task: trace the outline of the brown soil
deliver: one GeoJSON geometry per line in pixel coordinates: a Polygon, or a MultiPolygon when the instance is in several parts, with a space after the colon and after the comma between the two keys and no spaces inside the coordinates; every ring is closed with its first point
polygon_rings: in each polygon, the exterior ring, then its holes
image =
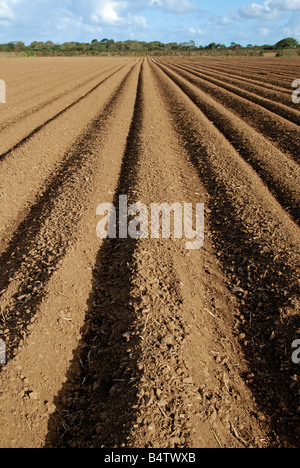
{"type": "Polygon", "coordinates": [[[123,447],[242,448],[299,447],[299,365],[292,363],[292,342],[300,336],[299,303],[299,107],[291,103],[291,82],[299,76],[298,60],[294,59],[189,59],[1,59],[2,79],[6,80],[9,93],[6,105],[1,105],[0,182],[0,337],[6,343],[7,363],[0,368],[0,447],[56,448],[123,447]],[[119,195],[128,195],[128,203],[141,202],[150,207],[151,203],[205,203],[205,244],[201,250],[186,250],[185,239],[99,239],[96,235],[96,206],[105,202],[118,203],[119,195]]]}

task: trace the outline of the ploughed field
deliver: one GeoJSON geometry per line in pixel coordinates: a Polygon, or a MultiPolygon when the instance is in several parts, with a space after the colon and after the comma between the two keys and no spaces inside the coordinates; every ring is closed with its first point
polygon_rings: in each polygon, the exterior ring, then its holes
{"type": "Polygon", "coordinates": [[[299,59],[223,59],[177,58],[66,58],[0,59],[0,78],[6,81],[8,103],[0,105],[0,338],[6,347],[6,364],[0,365],[0,447],[155,447],[159,448],[180,447],[299,447],[300,385],[299,365],[292,358],[292,343],[300,337],[299,290],[300,104],[293,104],[291,83],[300,77],[299,59]],[[205,240],[202,249],[188,251],[184,238],[100,239],[96,234],[98,204],[118,202],[120,195],[128,195],[128,203],[205,203],[205,240]]]}

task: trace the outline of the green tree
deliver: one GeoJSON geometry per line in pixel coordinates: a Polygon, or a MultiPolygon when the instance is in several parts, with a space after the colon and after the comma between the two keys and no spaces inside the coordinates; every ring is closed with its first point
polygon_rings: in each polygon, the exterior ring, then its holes
{"type": "Polygon", "coordinates": [[[175,42],[171,42],[173,43],[168,43],[165,45],[165,49],[168,51],[177,50],[178,48],[178,44],[175,42]]]}
{"type": "Polygon", "coordinates": [[[292,38],[286,38],[276,43],[275,47],[279,49],[292,48],[297,48],[299,45],[298,41],[296,39],[292,38]]]}
{"type": "Polygon", "coordinates": [[[20,41],[17,41],[14,45],[14,50],[17,52],[25,51],[26,50],[26,46],[25,46],[24,42],[20,41]]]}

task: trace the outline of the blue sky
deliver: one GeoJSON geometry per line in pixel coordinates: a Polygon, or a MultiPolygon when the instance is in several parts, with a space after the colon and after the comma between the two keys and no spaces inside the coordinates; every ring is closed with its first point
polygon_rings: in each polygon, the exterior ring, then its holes
{"type": "Polygon", "coordinates": [[[300,41],[300,0],[257,0],[253,2],[246,0],[134,0],[0,0],[0,43],[19,40],[29,44],[34,40],[59,42],[74,41],[89,42],[93,39],[112,38],[116,40],[134,39],[146,41],[158,40],[164,42],[181,42],[193,40],[199,45],[206,45],[212,42],[219,42],[228,45],[233,41],[243,45],[252,44],[273,44],[285,37],[294,37],[300,41]]]}

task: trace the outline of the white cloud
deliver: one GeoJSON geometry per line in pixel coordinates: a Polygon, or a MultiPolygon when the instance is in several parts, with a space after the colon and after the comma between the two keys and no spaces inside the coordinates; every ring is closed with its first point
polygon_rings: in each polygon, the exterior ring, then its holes
{"type": "Polygon", "coordinates": [[[204,29],[196,29],[192,27],[190,27],[189,29],[188,27],[188,31],[191,35],[195,36],[193,35],[201,36],[205,34],[203,30],[204,29]]]}
{"type": "Polygon", "coordinates": [[[199,6],[194,3],[190,2],[190,0],[149,0],[149,5],[153,7],[159,8],[168,13],[176,14],[180,14],[180,15],[198,11],[200,10],[199,6]]]}
{"type": "Polygon", "coordinates": [[[92,21],[98,23],[100,22],[106,24],[113,24],[121,21],[121,17],[119,16],[119,12],[122,7],[122,3],[110,0],[106,0],[100,2],[99,6],[92,12],[91,17],[92,21]]]}
{"type": "Polygon", "coordinates": [[[232,24],[233,22],[233,20],[231,18],[223,17],[219,22],[220,25],[225,25],[232,24]]]}
{"type": "MultiPolygon", "coordinates": [[[[86,22],[90,19],[92,23],[99,24],[103,26],[124,26],[137,27],[146,28],[146,19],[142,16],[136,16],[131,13],[130,6],[127,2],[123,1],[107,0],[99,0],[94,8],[93,4],[91,5],[90,14],[89,18],[86,18],[86,22]]],[[[86,9],[88,12],[88,4],[86,9]]]]}
{"type": "Polygon", "coordinates": [[[277,8],[280,10],[287,11],[300,11],[300,0],[273,0],[270,2],[272,7],[277,8]]]}
{"type": "Polygon", "coordinates": [[[242,5],[238,10],[229,11],[229,16],[233,23],[231,27],[237,30],[243,27],[247,32],[247,27],[245,27],[245,21],[249,20],[253,22],[252,31],[248,29],[248,38],[252,43],[255,36],[255,42],[258,43],[266,42],[271,44],[276,42],[284,37],[290,36],[300,39],[300,0],[266,0],[259,2],[255,2],[242,5]]]}
{"type": "Polygon", "coordinates": [[[0,20],[3,21],[12,21],[15,17],[14,9],[13,8],[18,2],[18,0],[0,0],[0,20]]]}
{"type": "Polygon", "coordinates": [[[239,16],[243,18],[254,19],[277,19],[282,17],[283,12],[289,12],[300,11],[300,0],[266,0],[263,4],[253,3],[246,5],[241,6],[238,11],[239,16]]]}
{"type": "Polygon", "coordinates": [[[250,4],[239,7],[239,16],[243,18],[254,19],[276,19],[281,17],[281,14],[278,8],[275,8],[271,6],[272,1],[268,0],[263,5],[255,3],[250,4]]]}
{"type": "Polygon", "coordinates": [[[128,24],[130,25],[137,26],[142,28],[146,28],[147,27],[147,23],[145,17],[141,16],[132,16],[130,13],[128,16],[128,24]]]}

